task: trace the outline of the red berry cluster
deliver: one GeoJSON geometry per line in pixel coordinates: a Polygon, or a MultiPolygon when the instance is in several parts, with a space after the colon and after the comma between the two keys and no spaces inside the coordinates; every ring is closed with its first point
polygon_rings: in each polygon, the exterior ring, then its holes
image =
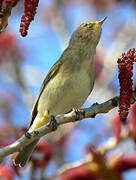
{"type": "Polygon", "coordinates": [[[24,5],[25,11],[24,9],[24,14],[21,19],[20,30],[19,30],[22,36],[25,37],[27,35],[27,31],[29,27],[31,21],[33,20],[36,13],[37,5],[38,7],[39,0],[24,0],[24,5]]]}
{"type": "Polygon", "coordinates": [[[130,49],[127,53],[123,53],[121,58],[119,58],[117,62],[118,62],[118,67],[119,75],[118,75],[120,86],[120,95],[119,112],[120,120],[123,122],[125,122],[127,118],[129,109],[130,107],[130,100],[132,96],[133,90],[132,91],[133,82],[132,78],[133,74],[133,62],[135,61],[136,57],[136,52],[134,48],[132,49],[130,49]]]}

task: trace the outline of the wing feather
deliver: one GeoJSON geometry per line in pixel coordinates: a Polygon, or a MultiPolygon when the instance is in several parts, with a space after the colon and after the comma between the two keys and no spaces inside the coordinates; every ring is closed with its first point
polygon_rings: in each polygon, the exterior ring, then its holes
{"type": "Polygon", "coordinates": [[[41,95],[45,88],[47,84],[50,80],[51,79],[54,77],[59,70],[61,65],[62,65],[62,61],[58,60],[52,67],[46,76],[43,82],[38,95],[34,104],[33,107],[31,114],[31,117],[29,127],[29,129],[31,125],[32,125],[35,118],[38,112],[37,107],[38,107],[38,103],[41,95]]]}

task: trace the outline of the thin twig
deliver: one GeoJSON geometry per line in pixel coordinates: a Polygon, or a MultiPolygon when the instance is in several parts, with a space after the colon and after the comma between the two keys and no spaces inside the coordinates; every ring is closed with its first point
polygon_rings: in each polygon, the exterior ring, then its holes
{"type": "MultiPolygon", "coordinates": [[[[95,117],[96,114],[102,113],[106,113],[110,111],[112,109],[118,106],[119,102],[119,97],[117,96],[105,102],[100,104],[96,103],[91,106],[91,107],[83,109],[77,110],[73,110],[69,113],[55,116],[55,120],[56,120],[58,126],[64,124],[81,120],[85,118],[88,118],[95,117]]],[[[15,152],[19,152],[21,149],[35,140],[53,131],[53,127],[49,123],[41,127],[29,134],[29,138],[28,136],[24,135],[16,141],[13,143],[0,149],[0,159],[4,158],[6,156],[15,152]]],[[[134,103],[136,100],[136,94],[134,91],[132,101],[131,103],[134,103]]]]}

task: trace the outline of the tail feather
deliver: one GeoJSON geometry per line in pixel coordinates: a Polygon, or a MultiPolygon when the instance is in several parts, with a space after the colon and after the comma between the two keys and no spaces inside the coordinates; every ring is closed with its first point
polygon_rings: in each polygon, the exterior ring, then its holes
{"type": "MultiPolygon", "coordinates": [[[[11,159],[12,159],[14,164],[17,165],[21,166],[19,167],[24,167],[27,162],[29,159],[32,153],[32,152],[39,140],[38,138],[37,140],[36,140],[25,147],[19,152],[17,152],[11,155],[11,159]]],[[[48,122],[49,122],[48,111],[46,116],[46,112],[44,115],[44,118],[41,117],[37,115],[33,120],[34,121],[31,125],[31,126],[28,131],[29,133],[42,126],[48,122]]]]}
{"type": "Polygon", "coordinates": [[[14,164],[17,165],[21,166],[19,167],[24,167],[27,162],[29,159],[35,147],[39,140],[40,139],[36,140],[27,146],[23,148],[21,152],[17,152],[11,155],[11,159],[12,159],[14,164]]]}

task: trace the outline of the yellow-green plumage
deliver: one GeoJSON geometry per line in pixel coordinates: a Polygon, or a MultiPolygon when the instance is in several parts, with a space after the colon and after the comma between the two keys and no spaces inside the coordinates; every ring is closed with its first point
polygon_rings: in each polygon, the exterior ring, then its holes
{"type": "MultiPolygon", "coordinates": [[[[95,76],[94,73],[94,56],[96,51],[96,47],[99,41],[100,36],[101,32],[101,25],[105,19],[99,21],[91,21],[84,23],[76,29],[71,38],[68,47],[64,51],[59,60],[56,62],[47,75],[43,83],[38,96],[34,105],[31,116],[30,128],[29,128],[28,132],[31,132],[49,122],[49,115],[55,115],[69,112],[73,108],[80,108],[84,103],[87,98],[91,92],[93,88],[95,76]]],[[[21,152],[12,155],[12,158],[15,164],[23,167],[30,156],[33,149],[38,141],[38,140],[26,146],[21,152]]]]}

